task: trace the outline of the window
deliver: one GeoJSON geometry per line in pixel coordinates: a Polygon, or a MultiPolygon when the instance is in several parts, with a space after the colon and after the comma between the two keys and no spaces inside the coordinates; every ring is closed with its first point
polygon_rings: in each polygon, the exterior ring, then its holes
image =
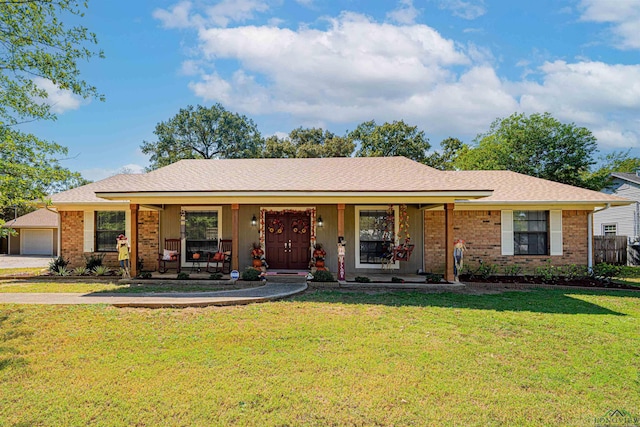
{"type": "Polygon", "coordinates": [[[513,211],[513,223],[514,255],[548,255],[549,253],[548,211],[513,211]]]}
{"type": "Polygon", "coordinates": [[[119,234],[125,234],[125,211],[97,211],[95,214],[95,252],[116,252],[116,239],[119,234]]]}
{"type": "Polygon", "coordinates": [[[606,236],[616,236],[617,234],[617,225],[615,224],[604,224],[603,227],[603,235],[606,236]]]}
{"type": "Polygon", "coordinates": [[[358,241],[356,247],[357,252],[356,257],[356,267],[361,268],[381,268],[383,258],[388,252],[389,246],[394,244],[397,233],[397,211],[394,206],[392,213],[387,208],[382,206],[375,206],[373,207],[356,207],[356,222],[358,226],[357,235],[358,241]]]}
{"type": "Polygon", "coordinates": [[[217,251],[219,235],[219,227],[220,219],[218,210],[208,210],[193,210],[185,211],[185,236],[184,245],[185,261],[190,262],[194,261],[193,256],[194,253],[199,253],[202,260],[207,252],[213,252],[217,251]]]}

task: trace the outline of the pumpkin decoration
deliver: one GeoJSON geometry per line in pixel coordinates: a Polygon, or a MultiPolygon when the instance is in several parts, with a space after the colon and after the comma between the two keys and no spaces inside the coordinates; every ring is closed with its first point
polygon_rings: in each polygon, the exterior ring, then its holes
{"type": "Polygon", "coordinates": [[[200,253],[196,252],[192,254],[192,258],[195,260],[199,260],[201,256],[200,253]]]}

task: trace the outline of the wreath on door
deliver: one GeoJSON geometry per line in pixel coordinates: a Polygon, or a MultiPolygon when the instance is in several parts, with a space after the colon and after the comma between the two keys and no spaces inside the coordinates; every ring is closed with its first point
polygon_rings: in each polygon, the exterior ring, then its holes
{"type": "Polygon", "coordinates": [[[294,220],[291,225],[292,229],[293,232],[299,234],[307,234],[308,224],[306,221],[300,220],[294,220]]]}
{"type": "Polygon", "coordinates": [[[284,231],[284,226],[283,222],[276,218],[277,219],[272,219],[269,223],[268,227],[268,231],[272,234],[280,234],[284,231]]]}

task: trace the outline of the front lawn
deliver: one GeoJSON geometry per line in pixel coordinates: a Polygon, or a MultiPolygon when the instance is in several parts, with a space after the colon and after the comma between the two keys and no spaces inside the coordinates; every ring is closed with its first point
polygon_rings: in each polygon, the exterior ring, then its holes
{"type": "Polygon", "coordinates": [[[316,291],[288,301],[223,308],[175,309],[119,309],[103,305],[69,306],[0,305],[0,425],[208,426],[447,425],[481,426],[502,425],[595,425],[594,419],[616,409],[640,416],[639,370],[640,366],[640,294],[634,292],[537,290],[484,295],[400,293],[376,294],[316,291]]]}
{"type": "MultiPolygon", "coordinates": [[[[0,280],[0,293],[94,293],[98,292],[103,293],[128,294],[151,293],[167,293],[206,292],[236,289],[248,286],[244,284],[233,285],[227,284],[218,285],[216,284],[206,284],[195,281],[186,281],[180,284],[169,284],[147,283],[143,281],[131,284],[123,284],[108,280],[104,281],[88,282],[66,282],[58,280],[54,281],[30,280],[0,280]]],[[[261,286],[259,283],[254,286],[261,286]]]]}

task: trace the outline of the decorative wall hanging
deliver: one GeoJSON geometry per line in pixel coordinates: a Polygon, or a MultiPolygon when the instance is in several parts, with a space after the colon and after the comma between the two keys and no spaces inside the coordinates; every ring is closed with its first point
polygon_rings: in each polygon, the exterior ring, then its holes
{"type": "Polygon", "coordinates": [[[273,219],[269,222],[268,229],[269,233],[276,234],[280,234],[284,231],[284,226],[283,222],[278,219],[273,219]]]}

